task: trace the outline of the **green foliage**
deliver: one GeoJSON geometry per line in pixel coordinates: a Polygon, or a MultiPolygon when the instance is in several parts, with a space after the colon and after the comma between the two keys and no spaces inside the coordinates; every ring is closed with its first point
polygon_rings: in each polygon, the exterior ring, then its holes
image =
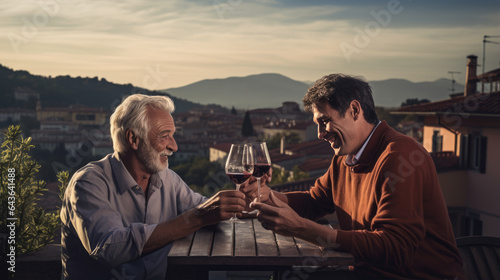
{"type": "Polygon", "coordinates": [[[281,139],[284,135],[285,137],[285,143],[288,144],[296,144],[301,142],[300,136],[296,133],[292,132],[293,133],[278,133],[274,135],[271,137],[264,139],[266,143],[269,150],[273,149],[280,148],[281,143],[281,139]]]}
{"type": "Polygon", "coordinates": [[[56,232],[60,228],[59,211],[48,213],[38,206],[37,202],[46,190],[44,181],[36,180],[36,176],[39,170],[40,165],[30,157],[29,152],[35,146],[31,144],[31,138],[22,138],[20,126],[10,126],[6,131],[4,141],[1,146],[0,167],[1,176],[0,191],[0,200],[2,212],[0,214],[0,228],[1,234],[11,235],[10,229],[5,226],[13,220],[7,220],[8,218],[15,219],[15,246],[17,255],[21,255],[41,248],[51,242],[56,232]]]}
{"type": "Polygon", "coordinates": [[[288,182],[288,177],[289,179],[290,172],[283,169],[279,169],[275,168],[274,170],[273,168],[272,179],[269,185],[275,185],[284,183],[288,182]]]}
{"type": "Polygon", "coordinates": [[[67,187],[70,180],[70,177],[69,172],[66,171],[62,171],[57,174],[58,182],[61,184],[58,186],[59,192],[59,196],[62,202],[64,199],[64,195],[67,187]]]}
{"type": "Polygon", "coordinates": [[[242,136],[247,137],[253,136],[255,134],[254,131],[253,125],[250,118],[250,117],[248,110],[245,114],[242,125],[242,136]]]}
{"type": "Polygon", "coordinates": [[[298,166],[294,166],[292,170],[293,174],[293,181],[298,181],[309,178],[309,173],[301,170],[301,169],[298,168],[298,166]]]}
{"type": "Polygon", "coordinates": [[[292,168],[292,172],[282,169],[273,169],[272,178],[270,185],[274,185],[286,183],[290,182],[299,181],[304,179],[309,178],[309,174],[299,169],[297,165],[292,168]]]}
{"type": "Polygon", "coordinates": [[[385,120],[389,125],[390,126],[394,128],[401,122],[406,121],[418,121],[423,122],[423,117],[410,114],[406,115],[398,114],[391,114],[391,112],[395,110],[381,107],[376,107],[376,112],[378,117],[380,121],[385,120]]]}
{"type": "Polygon", "coordinates": [[[397,115],[391,114],[391,111],[395,111],[394,110],[381,107],[376,107],[376,112],[379,119],[381,121],[385,120],[391,127],[396,127],[399,122],[400,124],[401,120],[403,120],[405,116],[403,115],[397,115]]]}
{"type": "Polygon", "coordinates": [[[218,163],[210,162],[208,158],[199,156],[197,157],[193,157],[188,161],[171,167],[171,169],[177,173],[186,183],[190,188],[199,193],[206,196],[211,196],[217,192],[224,189],[234,189],[234,184],[232,187],[229,183],[229,180],[226,176],[223,168],[218,163]]]}

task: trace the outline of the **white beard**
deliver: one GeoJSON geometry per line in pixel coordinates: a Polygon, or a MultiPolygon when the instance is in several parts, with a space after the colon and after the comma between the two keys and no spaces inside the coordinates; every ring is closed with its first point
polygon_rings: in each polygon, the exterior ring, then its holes
{"type": "Polygon", "coordinates": [[[164,170],[168,168],[168,159],[164,164],[161,160],[161,156],[169,156],[173,153],[167,151],[163,152],[157,152],[150,144],[146,144],[145,141],[140,141],[138,149],[138,156],[144,165],[147,170],[147,172],[153,174],[164,170]]]}

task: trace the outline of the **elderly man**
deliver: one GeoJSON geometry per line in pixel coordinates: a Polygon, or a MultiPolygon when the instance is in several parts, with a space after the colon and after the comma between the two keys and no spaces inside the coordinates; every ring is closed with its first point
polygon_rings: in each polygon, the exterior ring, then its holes
{"type": "Polygon", "coordinates": [[[177,174],[168,168],[168,157],[178,149],[174,138],[175,126],[171,113],[174,109],[173,103],[168,97],[136,94],[128,97],[117,107],[110,120],[110,126],[113,143],[114,153],[109,155],[98,161],[90,163],[76,172],[72,178],[66,191],[61,211],[62,229],[62,279],[164,279],[167,266],[167,257],[170,247],[170,243],[193,232],[202,227],[230,218],[234,212],[241,213],[246,204],[243,193],[236,191],[223,191],[208,199],[192,191],[177,174]]]}
{"type": "MultiPolygon", "coordinates": [[[[316,181],[309,191],[295,192],[284,194],[272,191],[265,185],[262,189],[261,203],[254,202],[251,206],[260,210],[258,217],[264,227],[281,234],[299,237],[318,245],[352,253],[359,264],[350,272],[342,272],[347,279],[464,279],[461,261],[433,162],[426,150],[414,140],[393,130],[385,121],[380,122],[376,114],[370,86],[359,78],[333,73],[317,81],[308,91],[303,100],[305,108],[313,113],[313,119],[318,128],[318,138],[328,141],[335,153],[328,171],[316,181]],[[328,228],[311,221],[334,211],[337,213],[340,229],[328,228]]],[[[248,196],[255,197],[255,183],[242,189],[248,196]]]]}

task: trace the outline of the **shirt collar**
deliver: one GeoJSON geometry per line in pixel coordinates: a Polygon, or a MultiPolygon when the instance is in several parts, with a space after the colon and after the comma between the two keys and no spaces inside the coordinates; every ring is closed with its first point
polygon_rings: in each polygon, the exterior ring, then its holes
{"type": "Polygon", "coordinates": [[[351,166],[356,165],[361,157],[368,143],[374,132],[381,122],[382,121],[379,121],[376,126],[372,129],[372,131],[360,149],[354,157],[351,155],[350,154],[346,156],[345,161],[346,165],[351,166]]]}

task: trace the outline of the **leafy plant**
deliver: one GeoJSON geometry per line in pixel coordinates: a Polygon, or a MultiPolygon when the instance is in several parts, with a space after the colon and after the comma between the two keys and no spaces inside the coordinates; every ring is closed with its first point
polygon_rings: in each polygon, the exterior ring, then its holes
{"type": "Polygon", "coordinates": [[[291,172],[284,169],[273,169],[272,178],[270,185],[275,185],[298,181],[308,178],[309,178],[309,176],[308,172],[303,171],[298,168],[298,166],[294,166],[291,172]]]}
{"type": "Polygon", "coordinates": [[[273,136],[263,139],[267,144],[269,150],[280,148],[281,144],[281,138],[285,136],[285,143],[288,144],[296,144],[301,142],[301,138],[300,138],[299,134],[298,134],[294,132],[286,132],[282,133],[278,133],[273,135],[273,136]]]}
{"type": "MultiPolygon", "coordinates": [[[[0,235],[5,237],[11,237],[15,243],[9,242],[10,246],[14,246],[16,255],[19,256],[40,249],[52,241],[57,231],[60,227],[59,210],[54,212],[46,212],[36,203],[47,189],[45,188],[46,184],[43,180],[36,180],[36,176],[41,166],[29,156],[29,151],[35,147],[31,143],[31,137],[23,138],[19,125],[9,127],[4,134],[4,141],[1,146],[0,163],[0,202],[2,211],[0,213],[0,235]]],[[[59,174],[60,182],[67,184],[69,174],[59,174]]],[[[60,189],[65,189],[63,185],[60,189]]],[[[7,244],[2,241],[2,245],[7,244]]]]}

